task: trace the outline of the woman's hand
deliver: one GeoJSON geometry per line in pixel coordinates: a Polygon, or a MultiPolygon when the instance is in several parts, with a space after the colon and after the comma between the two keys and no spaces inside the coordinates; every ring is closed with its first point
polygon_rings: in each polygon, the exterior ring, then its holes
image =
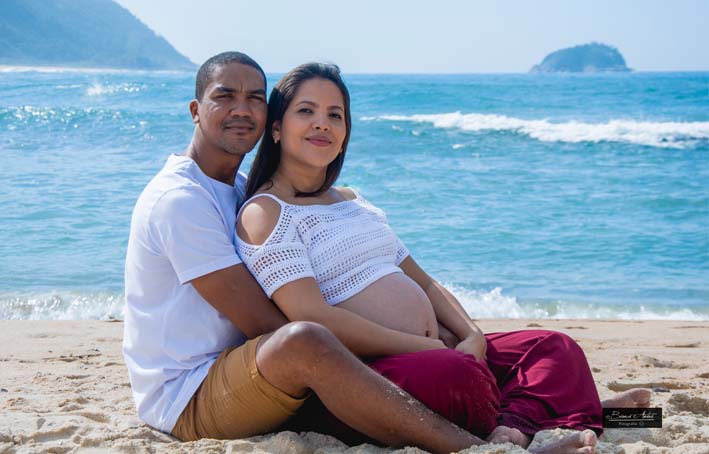
{"type": "Polygon", "coordinates": [[[487,342],[486,338],[481,333],[473,333],[456,345],[455,349],[464,353],[472,355],[478,360],[486,360],[487,342]]]}
{"type": "Polygon", "coordinates": [[[428,350],[441,349],[445,349],[449,348],[444,344],[443,340],[430,338],[430,347],[426,349],[428,350]]]}
{"type": "Polygon", "coordinates": [[[444,343],[447,348],[455,349],[455,348],[461,341],[456,335],[449,330],[442,324],[438,322],[439,339],[444,343]]]}

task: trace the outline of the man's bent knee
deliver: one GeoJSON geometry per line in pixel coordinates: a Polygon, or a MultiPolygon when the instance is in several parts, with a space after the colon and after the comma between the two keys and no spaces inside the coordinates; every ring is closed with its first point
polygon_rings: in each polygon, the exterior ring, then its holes
{"type": "Polygon", "coordinates": [[[339,341],[329,329],[317,323],[301,321],[287,324],[276,332],[280,346],[289,356],[293,355],[302,357],[317,356],[321,355],[333,350],[340,350],[345,349],[344,345],[339,341]]]}
{"type": "Polygon", "coordinates": [[[263,364],[273,361],[286,368],[291,372],[297,372],[297,369],[305,369],[329,353],[346,351],[346,347],[325,327],[319,324],[311,322],[300,321],[290,323],[280,328],[261,344],[257,353],[257,362],[260,368],[263,364]]]}

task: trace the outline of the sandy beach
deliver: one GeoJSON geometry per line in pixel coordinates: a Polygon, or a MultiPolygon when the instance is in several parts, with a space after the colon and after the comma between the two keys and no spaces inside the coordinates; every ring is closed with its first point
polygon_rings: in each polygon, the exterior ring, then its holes
{"type": "MultiPolygon", "coordinates": [[[[422,451],[412,448],[394,451],[367,445],[349,447],[330,437],[314,433],[283,432],[241,440],[182,443],[141,423],[136,416],[121,352],[122,323],[109,321],[0,321],[0,453],[124,452],[128,453],[181,452],[231,452],[346,453],[384,452],[417,453],[422,451]]],[[[652,406],[663,408],[663,429],[610,429],[601,437],[597,453],[653,454],[657,453],[696,454],[709,452],[709,323],[676,321],[501,320],[483,320],[478,323],[486,333],[537,327],[562,331],[575,338],[586,351],[601,398],[632,387],[654,388],[652,406]]],[[[511,445],[492,445],[464,451],[471,453],[515,453],[528,452],[511,445]]],[[[561,435],[561,430],[538,433],[533,443],[541,443],[561,435]]]]}

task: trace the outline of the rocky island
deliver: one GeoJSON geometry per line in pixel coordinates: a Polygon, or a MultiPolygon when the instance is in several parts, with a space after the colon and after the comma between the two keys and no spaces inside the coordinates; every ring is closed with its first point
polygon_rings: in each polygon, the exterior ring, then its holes
{"type": "Polygon", "coordinates": [[[124,8],[111,0],[2,0],[2,13],[0,17],[0,65],[19,66],[51,66],[164,70],[194,70],[195,64],[177,51],[163,38],[159,36],[124,8]]]}
{"type": "Polygon", "coordinates": [[[626,72],[631,71],[626,65],[625,60],[618,50],[614,47],[599,43],[591,43],[563,49],[554,52],[546,56],[540,64],[534,66],[530,71],[533,73],[587,73],[610,72],[626,72]]]}

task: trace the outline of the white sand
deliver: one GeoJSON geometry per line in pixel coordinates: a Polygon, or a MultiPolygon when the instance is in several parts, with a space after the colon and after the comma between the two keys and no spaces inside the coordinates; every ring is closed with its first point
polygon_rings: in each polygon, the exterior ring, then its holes
{"type": "MultiPolygon", "coordinates": [[[[330,437],[314,433],[297,434],[286,432],[232,441],[203,440],[195,443],[182,443],[141,423],[136,416],[121,352],[122,323],[95,321],[0,321],[0,453],[86,453],[223,452],[354,453],[377,452],[418,453],[423,451],[412,448],[394,451],[367,445],[349,447],[330,437]]],[[[614,391],[636,386],[661,387],[667,390],[653,394],[653,406],[663,407],[663,429],[612,429],[606,431],[596,452],[602,453],[655,454],[709,454],[709,323],[670,321],[570,321],[484,320],[479,323],[486,332],[514,330],[536,325],[569,333],[586,351],[602,398],[612,395],[614,391]]],[[[464,451],[471,453],[521,453],[526,451],[511,445],[493,445],[464,451]]],[[[563,431],[545,431],[536,437],[535,444],[560,436],[563,431]]]]}

